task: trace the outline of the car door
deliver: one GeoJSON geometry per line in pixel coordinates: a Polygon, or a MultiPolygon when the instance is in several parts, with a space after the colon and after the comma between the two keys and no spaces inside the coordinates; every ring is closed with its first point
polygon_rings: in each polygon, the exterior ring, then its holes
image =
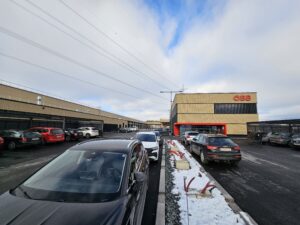
{"type": "Polygon", "coordinates": [[[190,152],[193,152],[191,153],[195,152],[196,141],[197,141],[199,135],[197,136],[191,140],[190,148],[190,152]]]}
{"type": "Polygon", "coordinates": [[[198,155],[200,155],[200,143],[202,139],[203,135],[198,135],[193,142],[193,152],[198,155]]]}
{"type": "Polygon", "coordinates": [[[141,150],[141,148],[140,144],[136,144],[133,148],[131,152],[130,161],[130,168],[128,179],[128,187],[127,191],[128,197],[128,202],[126,211],[127,223],[125,224],[136,225],[137,205],[140,199],[141,194],[141,190],[139,186],[138,188],[137,182],[136,182],[134,173],[137,172],[142,172],[143,166],[142,168],[143,163],[142,165],[143,159],[142,161],[143,153],[139,150],[141,150]]]}

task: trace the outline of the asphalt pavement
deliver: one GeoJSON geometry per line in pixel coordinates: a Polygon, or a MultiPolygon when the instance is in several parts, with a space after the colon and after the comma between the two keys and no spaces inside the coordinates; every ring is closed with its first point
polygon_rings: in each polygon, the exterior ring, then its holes
{"type": "MultiPolygon", "coordinates": [[[[300,223],[300,152],[287,147],[262,145],[243,140],[237,140],[241,147],[242,153],[242,160],[236,168],[224,163],[212,163],[205,167],[205,170],[209,172],[227,191],[235,200],[242,210],[248,212],[256,221],[259,225],[295,225],[300,223]]],[[[195,159],[199,157],[194,155],[195,159]]]]}
{"type": "MultiPolygon", "coordinates": [[[[26,148],[24,149],[18,149],[12,152],[8,151],[4,151],[2,155],[0,155],[0,194],[16,186],[52,159],[62,153],[67,149],[72,146],[79,142],[70,142],[68,143],[52,144],[50,145],[26,148]]],[[[159,162],[151,163],[150,166],[150,180],[146,200],[142,225],[154,225],[155,223],[158,197],[159,185],[160,171],[160,164],[161,156],[159,162]]],[[[134,136],[134,133],[105,133],[103,138],[116,139],[120,138],[124,138],[128,139],[134,136]]]]}

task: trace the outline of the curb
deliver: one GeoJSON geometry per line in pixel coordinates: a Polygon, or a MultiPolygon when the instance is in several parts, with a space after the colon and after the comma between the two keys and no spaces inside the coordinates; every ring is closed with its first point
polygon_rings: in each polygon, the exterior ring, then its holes
{"type": "Polygon", "coordinates": [[[158,199],[156,216],[156,220],[155,225],[165,225],[165,142],[163,145],[162,151],[161,168],[160,173],[159,192],[158,199]]]}

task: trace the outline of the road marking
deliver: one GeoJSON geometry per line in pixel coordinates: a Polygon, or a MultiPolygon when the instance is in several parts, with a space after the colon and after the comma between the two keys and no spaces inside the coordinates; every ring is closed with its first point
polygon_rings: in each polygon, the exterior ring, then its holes
{"type": "Polygon", "coordinates": [[[243,153],[243,158],[254,163],[262,165],[260,164],[264,164],[262,162],[264,162],[272,165],[275,166],[288,170],[289,170],[291,169],[283,165],[278,163],[272,162],[271,161],[259,158],[258,158],[247,153],[243,153]],[[263,161],[261,162],[260,162],[258,161],[263,161]]]}

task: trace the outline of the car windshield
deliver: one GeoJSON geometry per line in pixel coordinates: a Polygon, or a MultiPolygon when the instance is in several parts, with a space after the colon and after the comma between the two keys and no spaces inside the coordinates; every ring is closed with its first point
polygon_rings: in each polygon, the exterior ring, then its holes
{"type": "Polygon", "coordinates": [[[209,145],[216,146],[220,146],[218,147],[225,146],[236,146],[236,145],[230,138],[226,137],[212,137],[210,138],[209,139],[209,145]]]}
{"type": "Polygon", "coordinates": [[[103,152],[91,151],[67,150],[67,151],[52,161],[27,180],[18,188],[13,192],[17,195],[24,193],[31,198],[35,199],[55,201],[74,202],[101,202],[111,200],[119,196],[126,158],[126,154],[121,153],[103,152]]]}
{"type": "Polygon", "coordinates": [[[189,132],[188,135],[192,136],[196,136],[200,133],[196,132],[189,132]]]}
{"type": "Polygon", "coordinates": [[[295,134],[291,137],[296,138],[300,138],[300,134],[295,134]]]}
{"type": "Polygon", "coordinates": [[[283,137],[290,137],[290,134],[288,133],[280,133],[280,136],[283,137]]]}
{"type": "Polygon", "coordinates": [[[136,139],[140,140],[142,142],[156,142],[156,136],[153,134],[137,134],[136,137],[136,139]]]}

